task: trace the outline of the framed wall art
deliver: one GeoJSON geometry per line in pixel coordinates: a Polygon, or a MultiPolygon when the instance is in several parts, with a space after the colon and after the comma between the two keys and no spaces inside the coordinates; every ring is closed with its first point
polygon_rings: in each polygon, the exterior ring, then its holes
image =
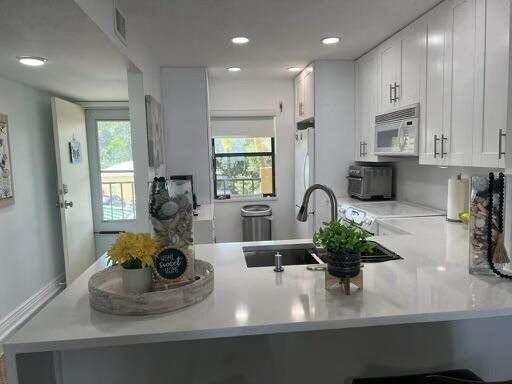
{"type": "Polygon", "coordinates": [[[146,109],[147,133],[148,141],[149,167],[159,168],[164,162],[164,148],[163,125],[161,104],[155,98],[150,95],[145,95],[146,109]]]}
{"type": "Polygon", "coordinates": [[[9,137],[8,115],[0,113],[0,208],[14,203],[14,187],[12,171],[11,157],[9,137]]]}

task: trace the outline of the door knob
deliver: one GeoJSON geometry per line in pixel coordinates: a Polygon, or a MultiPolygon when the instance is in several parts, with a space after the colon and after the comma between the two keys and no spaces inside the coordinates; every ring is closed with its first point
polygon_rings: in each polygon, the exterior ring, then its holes
{"type": "Polygon", "coordinates": [[[65,200],[64,203],[64,207],[65,209],[70,208],[74,207],[73,206],[73,202],[71,201],[69,201],[69,202],[65,200]]]}

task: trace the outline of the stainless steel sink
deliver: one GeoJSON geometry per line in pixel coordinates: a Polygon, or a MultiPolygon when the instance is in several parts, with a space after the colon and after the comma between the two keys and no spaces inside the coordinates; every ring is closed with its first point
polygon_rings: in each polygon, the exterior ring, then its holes
{"type": "Polygon", "coordinates": [[[292,245],[248,246],[243,248],[245,258],[247,267],[270,267],[275,265],[275,256],[278,251],[282,256],[282,265],[307,265],[320,264],[321,260],[314,255],[315,249],[314,244],[290,244],[292,245]]]}
{"type": "MultiPolygon", "coordinates": [[[[276,245],[248,246],[242,248],[244,253],[247,267],[270,267],[275,265],[275,256],[278,251],[282,256],[282,265],[308,265],[323,264],[322,257],[322,250],[315,247],[314,244],[305,243],[303,244],[276,245]]],[[[376,242],[371,242],[375,244],[372,252],[366,252],[361,255],[361,263],[375,263],[403,259],[399,255],[393,252],[376,242]]]]}

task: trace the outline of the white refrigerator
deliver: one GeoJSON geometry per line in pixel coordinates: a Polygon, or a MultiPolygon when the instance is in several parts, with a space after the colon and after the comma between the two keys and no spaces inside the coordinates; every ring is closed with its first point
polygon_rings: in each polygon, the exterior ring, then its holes
{"type": "MultiPolygon", "coordinates": [[[[314,184],[314,128],[296,130],[295,141],[295,218],[299,210],[305,191],[310,185],[314,184]]],[[[309,214],[306,222],[295,221],[295,237],[301,239],[312,239],[315,229],[314,210],[315,204],[314,202],[315,198],[311,198],[308,207],[309,214]]]]}

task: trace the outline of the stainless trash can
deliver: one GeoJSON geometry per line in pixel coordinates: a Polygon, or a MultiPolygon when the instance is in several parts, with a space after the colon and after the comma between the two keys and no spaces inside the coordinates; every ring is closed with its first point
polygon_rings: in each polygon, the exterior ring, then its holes
{"type": "Polygon", "coordinates": [[[250,205],[246,205],[241,208],[243,241],[260,241],[271,240],[271,231],[272,211],[270,206],[261,204],[254,204],[250,205]]]}

